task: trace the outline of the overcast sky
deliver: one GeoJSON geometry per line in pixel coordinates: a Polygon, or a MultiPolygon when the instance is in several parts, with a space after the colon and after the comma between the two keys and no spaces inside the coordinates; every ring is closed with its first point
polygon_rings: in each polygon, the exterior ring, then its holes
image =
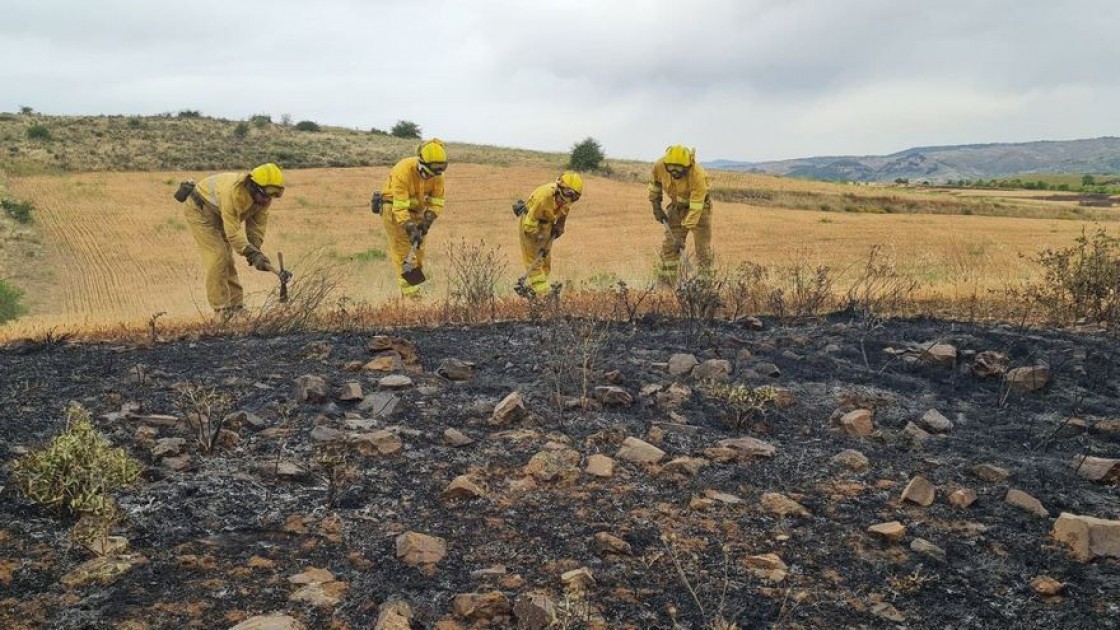
{"type": "Polygon", "coordinates": [[[349,127],[389,129],[399,118],[416,121],[426,133],[449,140],[563,151],[587,135],[599,140],[609,156],[651,159],[675,142],[696,146],[701,159],[763,160],[816,155],[889,153],[913,146],[1094,137],[1120,134],[1120,0],[570,0],[244,1],[0,0],[0,111],[14,111],[24,104],[46,114],[149,114],[195,108],[208,115],[239,119],[261,112],[349,127]]]}

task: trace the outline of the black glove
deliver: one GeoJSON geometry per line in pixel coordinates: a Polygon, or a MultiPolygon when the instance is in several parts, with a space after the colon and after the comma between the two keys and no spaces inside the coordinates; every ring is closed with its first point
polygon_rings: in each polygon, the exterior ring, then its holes
{"type": "Polygon", "coordinates": [[[251,266],[260,271],[272,271],[272,266],[271,262],[267,256],[258,250],[250,250],[246,255],[247,260],[251,266]]]}
{"type": "Polygon", "coordinates": [[[515,216],[520,217],[524,215],[527,211],[527,206],[523,200],[519,200],[513,204],[512,209],[515,216]]]}
{"type": "Polygon", "coordinates": [[[409,239],[412,244],[419,244],[424,239],[424,231],[420,224],[412,220],[404,222],[403,226],[409,239]]]}
{"type": "Polygon", "coordinates": [[[422,233],[426,235],[437,217],[434,211],[430,210],[425,210],[421,226],[422,233]]]}
{"type": "Polygon", "coordinates": [[[652,209],[655,220],[661,223],[665,223],[668,219],[668,218],[664,210],[662,209],[660,200],[651,200],[652,209]]]}
{"type": "Polygon", "coordinates": [[[382,195],[380,191],[373,192],[371,199],[371,211],[375,214],[381,214],[382,210],[383,199],[382,195]]]}

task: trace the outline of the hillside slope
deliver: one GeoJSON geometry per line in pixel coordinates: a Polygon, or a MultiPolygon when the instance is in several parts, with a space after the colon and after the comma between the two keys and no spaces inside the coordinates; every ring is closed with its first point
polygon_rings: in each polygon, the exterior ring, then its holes
{"type": "Polygon", "coordinates": [[[1103,137],[1093,139],[921,147],[917,147],[884,156],[823,156],[764,162],[748,163],[719,160],[710,163],[717,168],[770,173],[812,179],[848,181],[892,181],[898,178],[914,180],[928,180],[935,183],[959,179],[993,178],[1024,173],[1120,173],[1120,137],[1103,137]]]}
{"type": "MultiPolygon", "coordinates": [[[[236,135],[239,122],[205,117],[52,116],[0,114],[0,144],[5,148],[0,157],[0,169],[19,174],[46,170],[87,171],[220,170],[271,161],[285,168],[341,167],[390,165],[413,150],[417,141],[345,128],[321,126],[321,131],[311,132],[276,123],[249,124],[244,138],[236,135]],[[42,128],[47,131],[28,132],[33,128],[42,128]]],[[[458,143],[448,144],[454,161],[484,164],[563,167],[568,157],[562,154],[458,143]]]]}

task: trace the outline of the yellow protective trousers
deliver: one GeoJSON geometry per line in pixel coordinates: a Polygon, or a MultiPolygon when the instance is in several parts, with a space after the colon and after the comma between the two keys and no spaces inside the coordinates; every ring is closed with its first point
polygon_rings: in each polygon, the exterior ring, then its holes
{"type": "MultiPolygon", "coordinates": [[[[386,232],[389,250],[389,255],[396,273],[395,277],[403,297],[421,297],[421,285],[411,285],[401,277],[405,260],[411,248],[411,243],[402,222],[398,222],[393,212],[386,210],[381,213],[386,232]]],[[[422,242],[416,253],[415,265],[423,267],[425,244],[422,242]]],[[[419,221],[418,217],[413,219],[419,221]]]]}
{"type": "Polygon", "coordinates": [[[522,230],[519,231],[522,256],[526,271],[526,281],[536,294],[543,296],[550,292],[549,277],[551,269],[551,249],[553,240],[550,235],[545,235],[544,238],[538,239],[522,230]],[[537,260],[542,248],[547,252],[539,261],[537,260]]]}
{"type": "Polygon", "coordinates": [[[236,270],[234,253],[224,231],[222,218],[216,210],[202,206],[195,200],[191,199],[184,203],[185,219],[199,248],[206,277],[205,283],[208,303],[216,311],[231,308],[237,308],[243,306],[243,289],[236,270]]]}
{"type": "Polygon", "coordinates": [[[666,233],[661,249],[660,264],[658,270],[659,278],[668,282],[675,282],[679,271],[681,251],[686,243],[687,234],[692,233],[698,261],[701,271],[706,272],[711,270],[713,259],[711,248],[711,234],[712,206],[710,198],[706,197],[699,222],[693,230],[686,230],[682,225],[682,221],[689,212],[689,202],[672,203],[665,209],[672,238],[666,233]]]}

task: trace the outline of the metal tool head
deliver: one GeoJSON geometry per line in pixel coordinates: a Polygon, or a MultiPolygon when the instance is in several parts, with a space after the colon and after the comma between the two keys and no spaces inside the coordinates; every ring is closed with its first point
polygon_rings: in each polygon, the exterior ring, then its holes
{"type": "Polygon", "coordinates": [[[420,244],[415,243],[411,248],[402,266],[402,272],[401,276],[409,285],[414,286],[418,285],[426,281],[426,277],[421,267],[416,264],[417,251],[420,244]]]}

